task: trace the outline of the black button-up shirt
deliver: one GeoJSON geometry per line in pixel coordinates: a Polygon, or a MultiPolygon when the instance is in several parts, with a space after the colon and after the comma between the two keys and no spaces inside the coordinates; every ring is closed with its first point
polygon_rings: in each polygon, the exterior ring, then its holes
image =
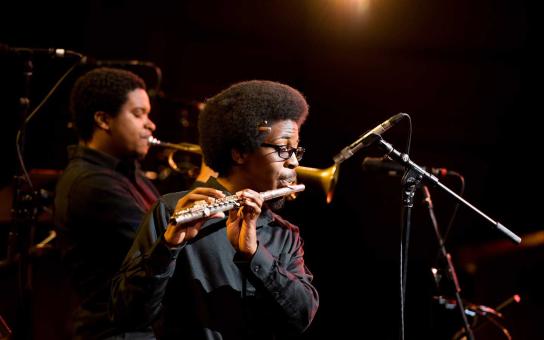
{"type": "Polygon", "coordinates": [[[70,162],[57,183],[55,201],[55,223],[58,228],[62,254],[77,292],[81,300],[81,304],[75,314],[75,335],[91,338],[97,338],[120,333],[110,321],[107,314],[111,279],[120,266],[132,243],[144,215],[158,197],[158,192],[149,180],[145,178],[134,161],[128,162],[122,161],[102,152],[82,146],[70,146],[68,150],[70,162]]]}
{"type": "MultiPolygon", "coordinates": [[[[309,326],[318,308],[318,293],[311,283],[313,276],[305,265],[303,257],[303,243],[299,233],[299,229],[264,207],[257,223],[258,249],[250,261],[241,261],[226,235],[226,219],[211,219],[204,224],[196,238],[175,248],[169,248],[164,241],[164,232],[178,200],[187,192],[179,192],[162,196],[151,212],[147,214],[120,272],[113,280],[112,296],[114,317],[120,322],[133,326],[155,323],[158,338],[171,339],[270,339],[279,334],[301,332],[309,326]]],[[[211,178],[206,185],[225,191],[215,179],[211,178]]]]}

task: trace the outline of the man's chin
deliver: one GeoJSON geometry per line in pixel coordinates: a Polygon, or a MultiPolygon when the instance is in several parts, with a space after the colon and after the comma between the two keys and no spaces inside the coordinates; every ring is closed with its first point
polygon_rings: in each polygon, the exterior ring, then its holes
{"type": "Polygon", "coordinates": [[[284,207],[285,201],[285,197],[280,197],[273,199],[269,200],[266,202],[268,207],[273,211],[277,211],[282,209],[284,207]]]}
{"type": "Polygon", "coordinates": [[[149,148],[144,149],[136,150],[134,153],[134,158],[141,161],[142,160],[145,158],[149,150],[149,148]]]}

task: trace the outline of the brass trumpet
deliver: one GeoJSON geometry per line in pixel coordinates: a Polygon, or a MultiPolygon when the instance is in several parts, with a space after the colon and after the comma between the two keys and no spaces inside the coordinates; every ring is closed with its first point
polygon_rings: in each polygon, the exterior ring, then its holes
{"type": "MultiPolygon", "coordinates": [[[[328,204],[332,202],[335,187],[338,179],[339,169],[339,164],[334,164],[328,168],[322,169],[309,167],[299,166],[295,169],[297,174],[297,178],[302,180],[302,182],[320,186],[326,195],[326,201],[328,204]]],[[[163,142],[151,136],[148,141],[152,145],[168,148],[175,150],[168,155],[168,164],[176,172],[182,172],[174,159],[174,155],[176,151],[180,151],[200,155],[202,155],[202,151],[199,145],[184,142],[179,144],[163,142]]],[[[202,178],[199,180],[206,179],[208,178],[202,178]]]]}
{"type": "Polygon", "coordinates": [[[334,191],[338,178],[338,167],[339,165],[335,163],[331,166],[327,168],[323,169],[315,168],[310,167],[298,166],[295,170],[297,174],[297,178],[301,178],[303,182],[307,183],[311,183],[320,186],[326,195],[326,201],[329,205],[332,202],[334,191]]]}

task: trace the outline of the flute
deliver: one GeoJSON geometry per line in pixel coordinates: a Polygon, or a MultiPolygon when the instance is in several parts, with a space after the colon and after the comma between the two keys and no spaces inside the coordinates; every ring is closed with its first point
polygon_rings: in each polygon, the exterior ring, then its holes
{"type": "MultiPolygon", "coordinates": [[[[216,213],[226,211],[241,206],[241,199],[236,195],[232,195],[220,199],[216,199],[213,203],[199,203],[197,202],[190,207],[176,212],[170,217],[169,222],[171,224],[177,225],[190,222],[207,217],[216,213]]],[[[305,188],[305,184],[297,184],[277,189],[261,192],[260,194],[265,201],[275,198],[288,195],[292,193],[303,191],[305,188]]]]}

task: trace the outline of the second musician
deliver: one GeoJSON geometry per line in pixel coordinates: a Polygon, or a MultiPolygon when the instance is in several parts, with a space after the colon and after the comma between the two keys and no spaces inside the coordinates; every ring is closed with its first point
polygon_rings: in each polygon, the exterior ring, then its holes
{"type": "Polygon", "coordinates": [[[298,228],[273,212],[282,206],[284,198],[280,197],[266,201],[259,193],[291,186],[296,180],[295,170],[305,150],[299,146],[299,129],[308,115],[308,105],[300,92],[286,85],[269,81],[248,81],[235,84],[208,100],[199,117],[199,136],[205,162],[218,173],[218,177],[209,179],[205,185],[188,192],[173,193],[163,196],[145,218],[134,244],[113,284],[112,295],[113,318],[122,325],[129,327],[153,324],[158,338],[173,339],[273,339],[281,335],[303,332],[312,322],[318,307],[318,294],[312,283],[313,276],[305,265],[303,245],[298,228]],[[170,217],[200,201],[211,202],[235,194],[239,197],[240,207],[224,212],[218,212],[204,219],[178,224],[170,217]]]}

